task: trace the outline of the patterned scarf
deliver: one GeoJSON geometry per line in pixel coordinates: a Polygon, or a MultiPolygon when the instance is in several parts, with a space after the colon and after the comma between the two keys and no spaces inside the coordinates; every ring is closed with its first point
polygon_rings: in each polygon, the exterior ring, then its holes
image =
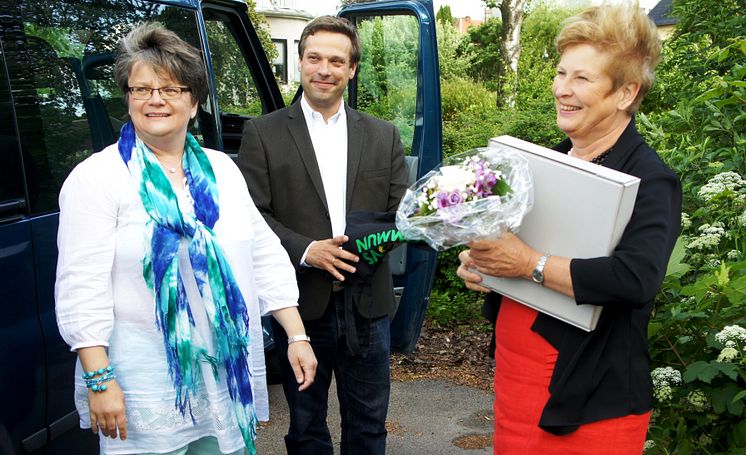
{"type": "Polygon", "coordinates": [[[176,407],[183,416],[188,408],[193,421],[190,399],[196,392],[200,379],[202,362],[209,362],[217,381],[219,363],[225,367],[227,385],[244,442],[251,455],[255,453],[256,422],[248,361],[249,331],[248,309],[226,258],[212,229],[219,218],[218,192],[212,167],[205,153],[191,134],[187,133],[183,158],[183,165],[189,191],[194,202],[194,212],[181,209],[172,186],[154,154],[136,135],[133,124],[129,122],[122,127],[118,146],[119,152],[137,186],[144,207],[150,218],[147,224],[148,238],[151,248],[143,260],[143,275],[150,288],[154,290],[156,323],[163,334],[170,374],[176,391],[176,407]],[[209,355],[195,327],[179,267],[178,251],[181,238],[189,239],[188,252],[205,311],[212,324],[216,346],[216,356],[209,355]]]}

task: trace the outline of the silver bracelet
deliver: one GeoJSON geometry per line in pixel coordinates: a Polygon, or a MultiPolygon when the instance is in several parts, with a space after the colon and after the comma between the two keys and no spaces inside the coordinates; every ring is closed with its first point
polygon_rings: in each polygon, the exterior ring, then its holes
{"type": "Polygon", "coordinates": [[[310,343],[311,339],[310,337],[304,334],[300,334],[302,335],[297,335],[290,337],[287,338],[288,345],[299,341],[305,341],[310,343]]]}

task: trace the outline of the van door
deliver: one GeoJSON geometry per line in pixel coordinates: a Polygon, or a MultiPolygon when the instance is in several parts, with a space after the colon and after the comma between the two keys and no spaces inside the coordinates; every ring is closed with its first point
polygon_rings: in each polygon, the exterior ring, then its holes
{"type": "Polygon", "coordinates": [[[35,387],[35,383],[45,381],[43,336],[37,316],[32,237],[31,226],[27,214],[28,199],[24,186],[21,152],[17,137],[3,49],[0,40],[0,315],[0,364],[5,372],[0,375],[0,390],[4,391],[0,400],[0,454],[20,452],[19,440],[30,437],[45,439],[44,427],[45,401],[44,391],[35,387]]]}
{"type": "MultiPolygon", "coordinates": [[[[340,10],[339,15],[352,21],[358,28],[361,37],[362,57],[355,80],[349,84],[348,103],[352,107],[393,123],[400,131],[410,172],[410,184],[438,165],[442,157],[442,142],[440,80],[436,34],[436,24],[431,0],[391,0],[372,3],[354,4],[340,10]]],[[[406,353],[412,352],[419,337],[435,274],[437,253],[430,249],[408,245],[393,252],[389,258],[400,305],[391,326],[391,349],[406,353]]]]}
{"type": "Polygon", "coordinates": [[[284,101],[260,41],[247,15],[247,5],[243,2],[236,2],[229,5],[224,2],[203,1],[201,5],[204,22],[204,47],[210,51],[207,60],[208,67],[215,78],[215,87],[213,104],[218,115],[219,139],[219,149],[235,158],[239,150],[244,122],[249,119],[284,107],[284,101]]]}
{"type": "MultiPolygon", "coordinates": [[[[62,184],[73,167],[91,154],[116,141],[121,127],[127,120],[127,109],[120,90],[113,78],[114,57],[119,40],[137,24],[148,20],[161,22],[191,44],[200,47],[200,17],[196,1],[176,0],[165,3],[136,0],[112,2],[82,2],[75,0],[0,0],[0,41],[3,45],[0,87],[0,206],[0,300],[2,319],[0,366],[14,373],[0,375],[0,385],[5,385],[0,404],[0,423],[9,428],[12,451],[4,451],[3,430],[0,426],[0,454],[13,453],[79,454],[98,453],[98,439],[89,431],[79,430],[79,420],[73,404],[74,355],[60,337],[56,326],[53,294],[57,254],[58,195],[62,184]],[[18,139],[14,146],[6,144],[8,135],[18,139]],[[6,134],[7,124],[18,130],[6,134]],[[13,121],[5,120],[12,113],[13,121]]],[[[205,146],[216,148],[216,123],[207,104],[191,131],[205,146]]]]}

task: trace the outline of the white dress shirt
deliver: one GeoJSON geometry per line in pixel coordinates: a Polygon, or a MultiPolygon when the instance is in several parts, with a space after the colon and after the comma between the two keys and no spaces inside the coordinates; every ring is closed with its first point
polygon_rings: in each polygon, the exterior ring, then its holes
{"type": "MultiPolygon", "coordinates": [[[[325,121],[322,114],[314,110],[307,101],[304,94],[301,100],[301,106],[311,139],[321,176],[332,228],[332,236],[338,236],[344,234],[346,226],[347,143],[347,119],[343,102],[341,102],[337,112],[325,121]]],[[[308,247],[301,260],[304,265],[308,247]]]]}
{"type": "MultiPolygon", "coordinates": [[[[58,325],[62,336],[72,349],[105,345],[119,384],[124,391],[128,424],[127,441],[101,437],[101,450],[108,455],[150,452],[170,452],[206,436],[216,436],[223,453],[242,449],[243,443],[226,385],[224,369],[216,382],[208,364],[202,367],[203,382],[191,400],[194,425],[188,412],[183,417],[175,407],[175,390],[169,374],[163,338],[155,322],[154,294],[143,279],[143,257],[150,246],[145,243],[146,224],[149,219],[134,184],[115,144],[93,155],[76,167],[67,179],[60,194],[59,256],[55,294],[58,325]]],[[[228,156],[220,152],[205,149],[215,174],[219,193],[220,217],[214,229],[249,309],[250,323],[250,361],[255,409],[259,420],[268,420],[269,416],[260,314],[297,305],[298,293],[294,270],[285,251],[252,202],[242,174],[228,156]]],[[[182,239],[179,255],[180,270],[195,321],[195,326],[210,352],[214,352],[214,329],[207,319],[188,256],[186,239],[182,239]]],[[[90,427],[87,390],[81,377],[83,368],[77,362],[75,400],[83,428],[90,427]]],[[[189,203],[188,192],[184,188],[176,193],[181,206],[189,203]]]]}

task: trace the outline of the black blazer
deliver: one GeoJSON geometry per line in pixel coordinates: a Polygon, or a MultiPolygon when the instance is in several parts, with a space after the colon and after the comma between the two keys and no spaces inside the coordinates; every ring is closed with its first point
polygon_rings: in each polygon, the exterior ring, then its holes
{"type": "MultiPolygon", "coordinates": [[[[558,356],[550,384],[550,396],[538,425],[553,434],[567,434],[577,429],[579,425],[609,418],[645,413],[652,408],[652,386],[648,348],[647,328],[654,299],[660,289],[669,259],[680,230],[681,208],[681,188],[679,179],[644,141],[637,131],[633,119],[621,136],[604,162],[604,166],[641,178],[632,216],[617,247],[610,256],[587,259],[571,259],[570,269],[576,303],[604,306],[596,330],[586,332],[542,313],[538,315],[531,328],[558,350],[558,356]]],[[[559,152],[567,153],[572,145],[568,138],[556,147],[559,152]]],[[[490,294],[486,304],[499,305],[500,295],[490,294]]]]}
{"type": "MultiPolygon", "coordinates": [[[[327,271],[299,265],[301,258],[311,241],[332,238],[331,225],[320,172],[300,102],[245,123],[238,159],[238,165],[245,177],[254,202],[287,251],[295,268],[300,292],[299,311],[304,320],[318,319],[324,312],[330,298],[333,278],[327,271]]],[[[345,106],[348,134],[347,192],[346,211],[394,211],[407,187],[406,172],[402,147],[398,131],[393,125],[345,106]]],[[[364,317],[378,317],[390,314],[394,308],[392,280],[389,265],[385,262],[373,276],[372,297],[366,297],[358,304],[358,309],[364,317]]]]}

